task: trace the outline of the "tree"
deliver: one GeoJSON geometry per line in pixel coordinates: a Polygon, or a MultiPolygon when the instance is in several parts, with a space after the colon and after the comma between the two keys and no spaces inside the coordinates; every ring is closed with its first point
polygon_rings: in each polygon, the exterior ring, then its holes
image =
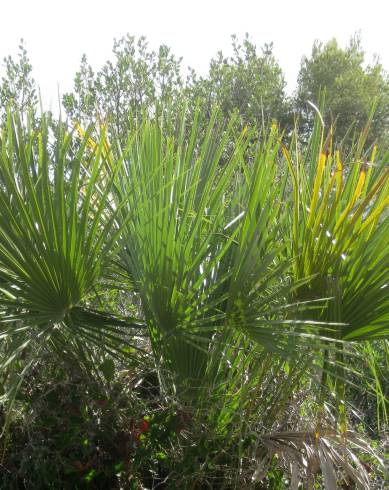
{"type": "Polygon", "coordinates": [[[123,136],[128,132],[129,120],[142,111],[150,109],[157,101],[174,99],[180,90],[182,84],[180,72],[181,59],[175,57],[168,46],[162,44],[157,52],[149,49],[146,39],[142,36],[136,41],[134,37],[129,35],[114,41],[113,49],[114,60],[106,62],[102,69],[95,73],[89,64],[85,55],[82,57],[80,69],[77,73],[74,80],[74,92],[65,94],[63,98],[63,104],[69,116],[83,123],[88,123],[98,117],[103,120],[119,135],[123,136]]]}
{"type": "Polygon", "coordinates": [[[38,103],[37,89],[35,80],[32,76],[32,68],[23,39],[21,39],[19,46],[18,60],[14,60],[11,56],[4,58],[5,74],[2,78],[0,86],[0,111],[3,117],[9,104],[12,103],[15,109],[17,109],[22,116],[31,110],[34,111],[38,103]]]}
{"type": "Polygon", "coordinates": [[[382,138],[389,126],[389,79],[378,59],[374,60],[373,64],[364,67],[365,58],[359,36],[354,36],[346,48],[342,49],[334,38],[326,44],[315,40],[310,57],[303,57],[298,78],[298,86],[295,101],[296,110],[300,114],[303,131],[309,133],[313,127],[313,111],[306,102],[310,101],[318,105],[321,90],[325,89],[324,119],[327,125],[336,122],[336,137],[338,141],[345,137],[352,124],[357,132],[362,130],[369,116],[375,98],[377,106],[372,123],[370,134],[370,141],[382,138]]]}
{"type": "Polygon", "coordinates": [[[232,38],[233,56],[225,57],[221,51],[211,61],[209,71],[206,77],[198,77],[192,69],[187,82],[187,90],[191,97],[199,99],[208,113],[215,104],[220,106],[224,115],[229,118],[236,109],[239,113],[243,124],[250,124],[262,127],[275,118],[283,126],[288,125],[290,118],[289,103],[285,94],[285,81],[283,72],[273,54],[273,44],[266,44],[259,54],[256,46],[250,40],[247,33],[241,44],[235,35],[232,38]]]}

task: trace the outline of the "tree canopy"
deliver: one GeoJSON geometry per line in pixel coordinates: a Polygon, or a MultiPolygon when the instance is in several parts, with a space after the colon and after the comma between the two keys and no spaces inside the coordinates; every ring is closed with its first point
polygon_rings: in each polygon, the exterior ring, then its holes
{"type": "MultiPolygon", "coordinates": [[[[346,138],[346,143],[351,143],[353,135],[361,132],[374,106],[374,115],[371,121],[369,142],[385,140],[389,126],[389,77],[377,57],[367,66],[360,37],[355,35],[344,49],[333,39],[326,43],[315,41],[310,55],[302,58],[295,94],[288,94],[283,70],[274,55],[272,42],[259,49],[246,35],[241,41],[233,34],[231,46],[232,54],[227,56],[220,51],[211,59],[208,72],[200,76],[192,67],[184,77],[183,60],[175,56],[167,45],[162,45],[156,50],[151,50],[145,37],[137,38],[127,35],[113,42],[113,58],[96,71],[89,63],[86,55],[82,56],[80,67],[75,75],[73,91],[65,94],[62,101],[67,116],[83,124],[87,124],[98,119],[106,122],[113,132],[124,137],[129,123],[143,111],[149,111],[156,103],[174,105],[179,109],[183,97],[192,108],[200,104],[205,122],[209,119],[212,107],[219,106],[226,119],[237,111],[241,127],[247,124],[262,128],[274,120],[290,135],[297,117],[301,136],[308,135],[313,128],[314,112],[310,103],[318,105],[325,91],[325,101],[322,111],[327,126],[334,125],[337,143],[346,138]]],[[[32,75],[32,67],[23,41],[19,48],[19,55],[16,61],[10,56],[4,60],[5,71],[0,88],[0,104],[3,114],[10,101],[23,113],[38,105],[37,85],[32,75]]]]}
{"type": "Polygon", "coordinates": [[[200,100],[205,110],[209,112],[214,105],[220,106],[226,117],[230,117],[234,111],[238,111],[243,124],[250,124],[260,126],[266,125],[273,120],[277,120],[282,126],[288,125],[290,114],[290,103],[286,93],[286,82],[281,68],[274,56],[272,44],[267,44],[259,51],[246,34],[246,36],[241,43],[236,36],[232,36],[232,56],[224,56],[221,51],[211,60],[208,73],[204,77],[198,76],[193,69],[188,79],[186,90],[192,98],[200,100]]]}
{"type": "Polygon", "coordinates": [[[20,41],[18,55],[16,61],[12,56],[8,56],[3,60],[4,64],[5,72],[2,77],[0,85],[0,113],[4,119],[7,106],[11,103],[24,115],[30,111],[36,109],[38,102],[38,92],[36,82],[32,75],[32,66],[29,59],[24,41],[20,41]]]}
{"type": "Polygon", "coordinates": [[[389,127],[389,79],[377,57],[372,64],[366,66],[365,57],[360,38],[356,35],[343,50],[339,45],[335,38],[325,44],[319,41],[314,42],[311,55],[302,59],[300,71],[298,77],[298,85],[295,104],[297,112],[301,115],[301,121],[304,128],[308,132],[312,130],[313,122],[312,108],[307,105],[308,100],[319,105],[320,93],[325,90],[324,118],[327,124],[335,124],[338,141],[344,138],[352,126],[357,133],[362,130],[369,116],[374,100],[376,104],[370,135],[371,139],[382,139],[386,134],[389,127]]]}

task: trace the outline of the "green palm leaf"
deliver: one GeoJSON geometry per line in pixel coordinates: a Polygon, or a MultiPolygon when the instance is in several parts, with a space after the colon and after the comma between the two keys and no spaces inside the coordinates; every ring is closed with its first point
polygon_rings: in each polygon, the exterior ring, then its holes
{"type": "Polygon", "coordinates": [[[45,118],[37,131],[25,130],[17,116],[9,116],[7,125],[2,132],[0,143],[0,310],[1,333],[4,347],[1,366],[3,371],[13,365],[21,356],[31,355],[32,363],[42,348],[50,348],[58,353],[71,350],[75,342],[86,343],[85,348],[94,344],[120,354],[125,343],[123,335],[129,333],[129,327],[142,328],[141,322],[116,318],[110,314],[96,311],[95,291],[112,257],[118,231],[114,211],[109,203],[109,195],[120,162],[111,167],[112,174],[105,182],[105,188],[101,189],[98,184],[104,165],[102,154],[104,138],[92,153],[86,149],[89,133],[79,142],[59,124],[55,132],[50,132],[45,118]]]}

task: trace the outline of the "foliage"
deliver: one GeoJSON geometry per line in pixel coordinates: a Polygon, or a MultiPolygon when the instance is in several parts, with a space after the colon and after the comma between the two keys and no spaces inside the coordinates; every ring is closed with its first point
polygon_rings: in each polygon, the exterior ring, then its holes
{"type": "Polygon", "coordinates": [[[370,113],[372,102],[376,97],[377,107],[369,134],[371,140],[381,139],[385,136],[388,129],[388,122],[387,115],[389,107],[389,83],[388,76],[377,58],[372,65],[365,66],[364,54],[359,36],[354,36],[346,48],[342,49],[334,38],[326,44],[316,41],[313,46],[311,56],[303,58],[298,77],[298,85],[296,97],[296,108],[301,117],[304,130],[308,134],[313,130],[314,116],[311,109],[306,102],[310,101],[319,106],[320,91],[325,89],[327,94],[325,108],[323,115],[325,121],[328,126],[336,124],[336,138],[339,143],[345,137],[350,141],[350,129],[352,125],[357,135],[361,132],[370,113]]]}
{"type": "Polygon", "coordinates": [[[217,57],[211,61],[209,72],[205,77],[200,77],[191,68],[185,84],[182,76],[181,59],[177,59],[166,45],[160,46],[158,52],[150,50],[144,36],[135,41],[135,37],[127,36],[113,43],[114,61],[109,61],[96,74],[83,55],[80,68],[75,78],[73,93],[65,94],[63,102],[67,115],[86,125],[98,115],[116,135],[123,136],[122,142],[125,141],[130,121],[151,109],[157,100],[162,107],[168,103],[181,108],[183,96],[191,101],[189,105],[193,107],[200,103],[205,116],[204,123],[206,125],[214,105],[220,106],[225,117],[231,116],[234,111],[238,111],[241,117],[240,125],[249,124],[263,127],[273,119],[279,120],[283,126],[291,123],[290,105],[285,95],[285,83],[282,71],[272,54],[272,45],[267,45],[262,49],[262,54],[258,54],[256,46],[246,36],[240,45],[235,35],[232,39],[233,56],[226,59],[220,51],[217,57]]]}
{"type": "Polygon", "coordinates": [[[266,44],[259,54],[256,46],[250,40],[247,34],[241,43],[236,36],[232,36],[232,49],[233,53],[231,57],[225,57],[221,51],[211,60],[208,74],[203,77],[197,75],[195,71],[191,70],[187,83],[186,91],[192,98],[200,100],[204,111],[210,114],[212,108],[216,105],[220,107],[225,117],[230,117],[236,110],[239,114],[243,125],[248,124],[260,128],[269,125],[273,120],[277,120],[282,127],[290,126],[291,120],[291,107],[285,92],[286,85],[282,70],[274,56],[272,44],[266,44]]]}
{"type": "Polygon", "coordinates": [[[291,101],[286,97],[283,74],[268,44],[259,52],[247,35],[241,43],[233,36],[231,58],[219,53],[203,78],[192,70],[184,83],[179,59],[165,46],[150,51],[145,38],[126,37],[114,42],[113,57],[96,74],[84,56],[72,92],[62,99],[71,124],[35,112],[37,97],[29,60],[22,42],[18,62],[8,57],[0,91],[0,105],[3,117],[0,139],[0,378],[2,465],[0,488],[286,488],[385,487],[385,475],[379,454],[387,458],[389,341],[388,150],[383,142],[377,147],[372,142],[385,139],[388,83],[380,63],[366,67],[358,37],[344,51],[334,42],[314,45],[312,56],[303,60],[296,103],[301,119],[291,131],[291,101]],[[319,90],[327,87],[326,106],[319,90]]]}
{"type": "Polygon", "coordinates": [[[142,36],[136,41],[134,37],[128,35],[115,41],[113,48],[114,60],[107,62],[96,74],[88,63],[85,54],[82,58],[80,69],[75,76],[74,85],[74,93],[64,94],[63,103],[67,113],[71,118],[87,125],[96,119],[96,115],[108,125],[115,134],[126,138],[130,121],[135,117],[139,117],[143,111],[152,108],[157,99],[164,102],[176,97],[181,87],[181,60],[176,58],[171,52],[170,48],[165,45],[161,45],[157,52],[149,49],[146,39],[142,36]]]}
{"type": "Polygon", "coordinates": [[[62,125],[58,125],[56,135],[50,134],[44,117],[38,133],[30,127],[24,127],[20,119],[10,116],[0,138],[0,203],[0,274],[1,282],[0,307],[2,350],[1,371],[1,396],[12,405],[19,387],[30,367],[48,347],[52,353],[88,368],[94,356],[92,346],[104,344],[106,351],[114,354],[129,327],[140,329],[141,325],[99,310],[95,299],[97,286],[111,257],[115,240],[115,212],[109,205],[108,196],[114,178],[106,179],[104,191],[99,186],[99,175],[103,167],[101,155],[104,139],[94,153],[85,154],[89,135],[75,145],[72,133],[67,132],[62,125]]]}
{"type": "Polygon", "coordinates": [[[2,77],[0,88],[0,114],[4,120],[6,117],[6,108],[11,104],[19,110],[20,114],[25,116],[30,112],[34,112],[38,103],[38,99],[36,83],[32,75],[32,66],[29,59],[24,41],[22,39],[19,46],[18,60],[14,60],[10,55],[4,59],[5,73],[2,77]]]}
{"type": "MultiPolygon", "coordinates": [[[[309,144],[302,150],[297,134],[288,149],[276,124],[264,129],[259,141],[256,127],[239,131],[234,117],[226,123],[221,108],[214,109],[204,130],[200,107],[189,115],[159,106],[130,125],[129,139],[107,138],[105,126],[70,129],[60,122],[53,133],[44,117],[37,131],[10,113],[0,140],[1,389],[4,414],[3,448],[7,456],[7,436],[16,448],[42,437],[42,427],[48,424],[47,442],[38,449],[47,455],[47,478],[68,481],[82,486],[86,480],[120,485],[115,472],[122,473],[127,485],[164,486],[168,488],[226,488],[284,484],[282,474],[312,486],[320,472],[327,488],[349,479],[368,489],[370,481],[362,458],[376,458],[369,445],[350,429],[350,406],[346,397],[358,373],[358,360],[369,363],[372,375],[367,384],[376,393],[381,427],[385,427],[388,400],[379,374],[383,364],[371,355],[372,341],[388,338],[388,250],[385,246],[389,216],[385,214],[389,183],[385,152],[375,151],[364,164],[365,130],[349,155],[342,155],[326,135],[318,116],[309,144]],[[76,405],[78,420],[55,414],[76,405]],[[69,465],[76,469],[70,476],[64,471],[69,465]],[[53,460],[61,466],[53,475],[53,460]],[[35,422],[28,429],[28,412],[35,422]],[[121,444],[128,452],[120,457],[121,444]]],[[[23,465],[15,467],[31,485],[40,485],[35,462],[24,455],[23,465]]],[[[15,468],[12,452],[6,463],[15,468]]],[[[377,475],[381,465],[374,463],[377,475]]]]}

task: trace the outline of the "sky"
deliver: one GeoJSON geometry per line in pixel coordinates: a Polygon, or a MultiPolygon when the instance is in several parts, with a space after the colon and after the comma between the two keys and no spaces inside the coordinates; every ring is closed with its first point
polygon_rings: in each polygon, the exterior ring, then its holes
{"type": "MultiPolygon", "coordinates": [[[[385,69],[389,71],[389,30],[387,24],[389,4],[386,0],[328,0],[322,1],[310,0],[180,0],[12,0],[0,0],[0,61],[9,54],[15,55],[20,39],[24,38],[33,68],[33,75],[40,86],[44,107],[54,109],[58,104],[58,87],[61,94],[72,89],[74,76],[79,66],[83,52],[96,70],[112,55],[113,39],[121,37],[127,33],[137,36],[146,35],[151,48],[155,49],[161,44],[167,44],[177,56],[183,56],[183,66],[191,66],[201,73],[205,73],[212,57],[220,50],[230,54],[231,36],[235,32],[241,39],[247,31],[252,41],[260,47],[269,42],[274,42],[274,53],[284,71],[289,93],[294,90],[302,55],[309,55],[315,38],[325,42],[335,36],[343,47],[355,33],[360,31],[367,60],[372,61],[374,54],[378,54],[385,69]]],[[[1,64],[0,76],[4,68],[1,64]]]]}

